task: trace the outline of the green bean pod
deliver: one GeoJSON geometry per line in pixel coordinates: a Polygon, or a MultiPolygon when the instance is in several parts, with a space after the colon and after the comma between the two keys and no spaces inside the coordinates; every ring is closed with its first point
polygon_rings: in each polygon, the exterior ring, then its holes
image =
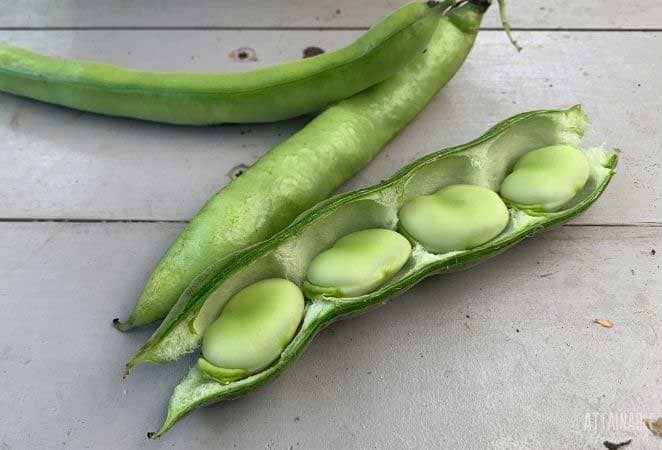
{"type": "Polygon", "coordinates": [[[449,2],[417,2],[403,7],[381,21],[350,45],[339,50],[309,58],[243,73],[158,73],[132,70],[88,61],[65,60],[41,55],[6,45],[0,45],[0,90],[14,94],[85,111],[175,124],[202,125],[225,123],[272,122],[317,111],[334,102],[351,96],[390,77],[402,68],[425,48],[436,27],[440,15],[449,2]]]}
{"type": "MultiPolygon", "coordinates": [[[[222,383],[203,375],[198,366],[193,367],[174,391],[169,403],[167,418],[161,430],[149,436],[157,438],[182,417],[198,407],[243,394],[271,380],[296,358],[316,333],[331,322],[348,317],[384,303],[430,275],[454,271],[476,264],[501,252],[531,235],[567,221],[587,209],[602,193],[613,175],[617,160],[616,154],[597,148],[581,150],[590,167],[589,176],[582,189],[556,212],[543,212],[509,207],[507,224],[490,225],[490,229],[502,230],[494,237],[479,229],[474,233],[483,236],[480,240],[458,250],[431,252],[415,239],[408,260],[394,276],[385,277],[382,285],[368,292],[353,296],[337,290],[320,291],[305,289],[313,261],[341,238],[357,231],[375,228],[397,230],[404,205],[416,198],[433,194],[450,185],[474,185],[497,192],[516,162],[524,155],[538,148],[557,145],[579,146],[588,119],[577,105],[567,110],[534,111],[518,115],[498,124],[480,138],[464,145],[440,151],[421,158],[378,185],[328,199],[309,210],[284,230],[240,255],[217,271],[206,274],[195,289],[180,299],[151,342],[170,358],[180,356],[196,347],[208,326],[218,317],[229,297],[245,287],[265,278],[284,278],[304,288],[307,301],[301,325],[278,359],[265,369],[229,383],[222,383]]],[[[487,214],[500,220],[499,199],[487,214]]],[[[454,227],[461,235],[465,231],[454,227]]]]}
{"type": "MultiPolygon", "coordinates": [[[[193,279],[208,266],[234,252],[266,239],[289,224],[296,216],[326,197],[359,170],[382,149],[384,145],[412,120],[459,69],[472,47],[484,9],[468,4],[441,18],[426,52],[422,53],[404,69],[389,79],[349,99],[342,101],[323,112],[300,131],[270,151],[239,177],[211,198],[172,245],[151,276],[134,311],[125,323],[114,322],[119,329],[126,330],[164,318],[193,279]]],[[[144,359],[155,361],[168,360],[167,357],[145,355],[144,359]]]]}

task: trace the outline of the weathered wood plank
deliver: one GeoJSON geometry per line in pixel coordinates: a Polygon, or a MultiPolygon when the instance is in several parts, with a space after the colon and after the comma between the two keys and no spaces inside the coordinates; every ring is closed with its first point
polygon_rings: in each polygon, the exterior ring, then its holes
{"type": "MultiPolygon", "coordinates": [[[[333,325],[317,337],[301,360],[274,383],[242,399],[197,412],[177,426],[162,442],[163,447],[229,448],[436,448],[561,448],[598,448],[603,439],[618,441],[633,438],[638,448],[654,448],[656,438],[644,428],[639,417],[658,416],[662,395],[659,386],[662,281],[659,276],[662,227],[564,227],[535,238],[471,270],[427,280],[388,305],[356,319],[333,325]],[[611,320],[615,326],[608,330],[591,322],[598,317],[611,320]]],[[[155,448],[143,435],[160,422],[168,395],[191,361],[182,361],[167,367],[139,367],[127,381],[120,380],[121,368],[128,355],[149,335],[149,329],[123,335],[112,329],[109,319],[130,309],[152,265],[181,228],[182,224],[138,224],[0,223],[0,261],[0,408],[4,411],[0,431],[4,448],[155,448]]]]}
{"type": "MultiPolygon", "coordinates": [[[[379,181],[418,156],[477,137],[495,122],[524,110],[582,103],[594,122],[586,143],[608,145],[622,150],[619,173],[602,200],[579,221],[586,223],[624,223],[661,222],[662,178],[658,176],[662,147],[659,126],[662,84],[657,64],[662,48],[662,33],[595,33],[527,32],[519,35],[526,48],[520,55],[513,51],[500,32],[482,32],[473,53],[459,74],[412,124],[344,189],[360,187],[379,181]]],[[[227,173],[239,163],[249,164],[274,145],[304,125],[305,119],[270,125],[199,128],[164,126],[81,113],[0,94],[0,217],[188,220],[210,195],[229,180],[227,173]]],[[[144,69],[243,70],[299,57],[304,47],[314,44],[327,48],[351,41],[358,31],[292,31],[280,32],[242,31],[66,31],[52,32],[1,32],[0,40],[67,57],[90,58],[144,69]],[[240,46],[252,46],[260,59],[254,63],[238,63],[226,55],[240,46]]]]}
{"type": "MultiPolygon", "coordinates": [[[[283,0],[265,1],[228,1],[202,0],[190,3],[173,0],[160,2],[158,8],[150,1],[126,1],[82,2],[74,0],[63,0],[56,2],[45,0],[6,0],[0,4],[0,27],[182,27],[367,27],[398,7],[407,3],[407,0],[340,0],[316,2],[283,0]]],[[[527,28],[659,28],[662,14],[662,5],[658,0],[612,1],[577,0],[570,2],[559,0],[510,0],[509,12],[513,26],[527,28]]],[[[500,26],[495,5],[485,20],[485,26],[491,27],[500,26]]]]}

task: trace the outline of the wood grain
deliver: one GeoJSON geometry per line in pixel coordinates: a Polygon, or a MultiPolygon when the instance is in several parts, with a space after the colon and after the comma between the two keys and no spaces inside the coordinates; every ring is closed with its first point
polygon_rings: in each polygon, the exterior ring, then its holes
{"type": "Polygon", "coordinates": [[[464,448],[548,448],[548,442],[561,443],[553,448],[597,448],[604,439],[634,438],[640,448],[654,448],[656,438],[642,426],[621,432],[585,422],[615,413],[659,412],[662,391],[654,388],[659,381],[662,298],[659,255],[651,255],[651,248],[662,249],[662,228],[602,227],[564,227],[538,236],[485,263],[464,272],[430,278],[386,306],[361,317],[333,325],[316,338],[305,353],[279,380],[241,399],[202,409],[180,423],[159,443],[148,442],[143,435],[160,423],[169,393],[191,362],[190,358],[165,367],[138,367],[127,381],[121,381],[120,370],[128,355],[145,340],[150,330],[120,335],[109,323],[115,315],[128,312],[158,256],[181,229],[181,224],[144,224],[0,223],[0,294],[2,326],[0,330],[0,408],[7,412],[0,423],[5,448],[173,448],[357,448],[464,448]],[[593,323],[594,318],[607,318],[615,324],[610,330],[593,323]]]}
{"type": "MultiPolygon", "coordinates": [[[[189,219],[211,194],[228,182],[232,167],[250,163],[305,124],[307,118],[261,126],[173,127],[86,114],[0,94],[0,411],[0,449],[36,448],[362,449],[367,448],[602,448],[602,442],[633,440],[633,448],[659,448],[659,440],[644,427],[642,418],[660,416],[661,319],[662,179],[661,95],[662,3],[657,0],[623,1],[510,0],[510,19],[525,50],[517,55],[501,31],[483,31],[465,67],[420,116],[343,190],[374,184],[418,156],[474,138],[500,119],[530,109],[584,105],[593,122],[585,142],[619,149],[619,172],[601,200],[575,223],[533,238],[472,270],[426,280],[385,307],[326,329],[281,379],[244,398],[200,410],[181,423],[160,442],[148,442],[143,434],[159,425],[171,390],[193,361],[188,358],[166,367],[139,367],[127,382],[120,379],[122,364],[153,330],[121,335],[110,326],[111,318],[128,313],[156,262],[189,219]],[[595,319],[609,319],[613,328],[597,326],[595,319]]],[[[91,59],[150,70],[241,71],[300,57],[308,45],[331,49],[349,43],[370,24],[405,1],[378,0],[166,1],[7,0],[0,2],[0,40],[62,57],[91,59]],[[255,49],[258,61],[238,64],[227,55],[243,45],[255,49]]],[[[501,27],[495,10],[483,22],[487,29],[501,27]]]]}
{"type": "MultiPolygon", "coordinates": [[[[178,0],[163,0],[158,7],[148,0],[79,1],[75,0],[6,0],[0,4],[0,27],[230,27],[235,28],[258,27],[306,27],[310,28],[349,27],[366,28],[398,7],[407,4],[408,0],[325,0],[321,1],[289,0],[258,1],[252,0],[220,2],[216,0],[199,0],[192,3],[178,0]]],[[[662,15],[662,3],[656,0],[621,1],[594,0],[509,0],[508,5],[512,24],[519,28],[542,28],[615,29],[650,28],[659,29],[662,25],[659,19],[662,15]]],[[[501,27],[495,5],[483,22],[485,27],[501,27]]]]}
{"type": "MultiPolygon", "coordinates": [[[[662,51],[662,33],[604,33],[532,32],[520,33],[526,50],[518,54],[509,46],[500,32],[482,32],[473,53],[458,75],[404,131],[375,160],[342,190],[351,189],[378,182],[419,156],[478,137],[497,121],[528,109],[564,107],[581,102],[593,121],[585,143],[619,149],[621,160],[618,173],[603,199],[577,223],[608,224],[662,223],[662,179],[659,175],[662,146],[658,131],[662,84],[656,62],[662,51]]],[[[229,181],[228,173],[239,164],[251,164],[267,150],[303,126],[306,119],[266,125],[199,128],[166,126],[88,114],[0,94],[0,201],[0,218],[189,220],[206,199],[229,181]]],[[[107,31],[63,31],[57,32],[0,32],[10,42],[65,57],[90,58],[137,68],[160,70],[188,67],[192,70],[244,70],[298,57],[308,44],[325,48],[351,41],[358,31],[283,31],[275,33],[256,31],[135,31],[123,33],[107,31]],[[253,45],[260,61],[246,65],[226,57],[233,48],[253,45]],[[159,44],[166,38],[173,44],[166,48],[159,44]],[[135,43],[133,50],[127,50],[128,41],[135,43]]]]}

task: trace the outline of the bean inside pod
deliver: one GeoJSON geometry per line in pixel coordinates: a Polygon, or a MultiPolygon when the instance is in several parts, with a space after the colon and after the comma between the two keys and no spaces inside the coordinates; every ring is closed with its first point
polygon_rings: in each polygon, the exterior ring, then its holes
{"type": "Polygon", "coordinates": [[[505,179],[501,187],[501,194],[507,202],[516,207],[546,212],[556,211],[578,194],[588,180],[590,168],[589,163],[585,155],[578,149],[568,145],[555,145],[546,147],[529,152],[516,162],[512,171],[505,179]]]}
{"type": "Polygon", "coordinates": [[[304,308],[304,296],[297,285],[285,279],[275,278],[260,281],[244,288],[230,298],[218,317],[206,330],[202,342],[202,357],[198,362],[199,367],[208,377],[224,383],[239,379],[263,369],[278,358],[295,333],[303,316],[304,308]]]}
{"type": "Polygon", "coordinates": [[[399,212],[400,226],[403,232],[423,245],[428,251],[436,253],[470,249],[488,242],[503,231],[508,223],[509,215],[506,205],[496,193],[486,188],[474,185],[459,184],[447,186],[430,195],[419,196],[406,203],[399,212]]]}
{"type": "Polygon", "coordinates": [[[400,234],[394,231],[385,229],[369,229],[348,234],[340,239],[330,248],[316,256],[310,264],[304,289],[307,295],[312,296],[321,294],[339,297],[362,295],[376,289],[401,269],[408,259],[411,253],[411,246],[408,240],[400,234]]]}

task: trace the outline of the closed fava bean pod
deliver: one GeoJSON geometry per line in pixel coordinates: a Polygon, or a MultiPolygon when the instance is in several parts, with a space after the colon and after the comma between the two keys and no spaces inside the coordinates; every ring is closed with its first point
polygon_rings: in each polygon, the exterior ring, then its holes
{"type": "MultiPolygon", "coordinates": [[[[471,50],[486,6],[482,0],[479,4],[469,3],[452,10],[437,20],[437,26],[425,52],[420,54],[408,65],[390,78],[325,110],[298,132],[268,152],[242,174],[212,197],[191,221],[168,250],[151,275],[130,317],[126,321],[115,320],[115,327],[124,331],[164,318],[196,277],[211,265],[218,269],[219,260],[268,238],[285,227],[301,213],[329,195],[373,158],[379,151],[423,109],[428,102],[456,73],[471,50]]],[[[155,349],[150,343],[130,362],[129,367],[140,361],[162,362],[172,359],[167,348],[155,349]]]]}
{"type": "MultiPolygon", "coordinates": [[[[497,193],[519,159],[537,149],[551,146],[568,145],[579,149],[587,120],[579,106],[564,110],[535,111],[521,114],[499,123],[480,138],[467,144],[433,153],[414,162],[380,184],[323,201],[299,217],[288,227],[271,238],[240,254],[228,264],[200,280],[194,291],[182,297],[151,340],[152,349],[167,349],[170,356],[180,356],[198,345],[206,329],[216,320],[229,298],[247,285],[268,277],[284,278],[299,286],[305,286],[312,262],[344,237],[363,230],[380,229],[396,231],[400,225],[402,208],[420,197],[435,195],[446,187],[461,185],[465,195],[485,196],[482,189],[497,193]],[[482,188],[466,190],[466,185],[482,188]]],[[[195,365],[175,389],[169,403],[167,417],[161,429],[149,436],[158,437],[175,424],[179,419],[199,406],[235,397],[267,382],[283,371],[302,351],[316,333],[331,322],[352,316],[384,302],[414,286],[425,277],[471,266],[499,253],[527,237],[573,218],[588,208],[602,194],[613,175],[617,160],[616,154],[597,148],[581,149],[589,164],[589,176],[583,188],[556,212],[534,212],[509,206],[507,225],[500,232],[502,215],[495,203],[490,206],[489,232],[474,227],[468,243],[459,238],[453,246],[461,248],[448,250],[443,247],[431,251],[411,236],[413,248],[406,262],[394,275],[385,277],[367,293],[363,291],[353,296],[338,295],[342,290],[329,292],[305,290],[307,299],[303,319],[297,332],[278,358],[262,370],[228,383],[209,380],[195,365]]],[[[442,239],[423,229],[422,239],[442,239]]],[[[384,266],[377,264],[372,269],[375,273],[384,266]]],[[[448,210],[447,214],[457,214],[463,210],[448,210]]]]}
{"type": "Polygon", "coordinates": [[[378,23],[348,47],[313,57],[243,73],[160,73],[131,70],[99,63],[52,58],[7,45],[0,45],[0,91],[90,112],[175,124],[204,125],[227,123],[271,122],[317,111],[337,101],[351,96],[392,76],[423,51],[435,30],[441,13],[451,2],[412,3],[398,10],[378,23]]]}

